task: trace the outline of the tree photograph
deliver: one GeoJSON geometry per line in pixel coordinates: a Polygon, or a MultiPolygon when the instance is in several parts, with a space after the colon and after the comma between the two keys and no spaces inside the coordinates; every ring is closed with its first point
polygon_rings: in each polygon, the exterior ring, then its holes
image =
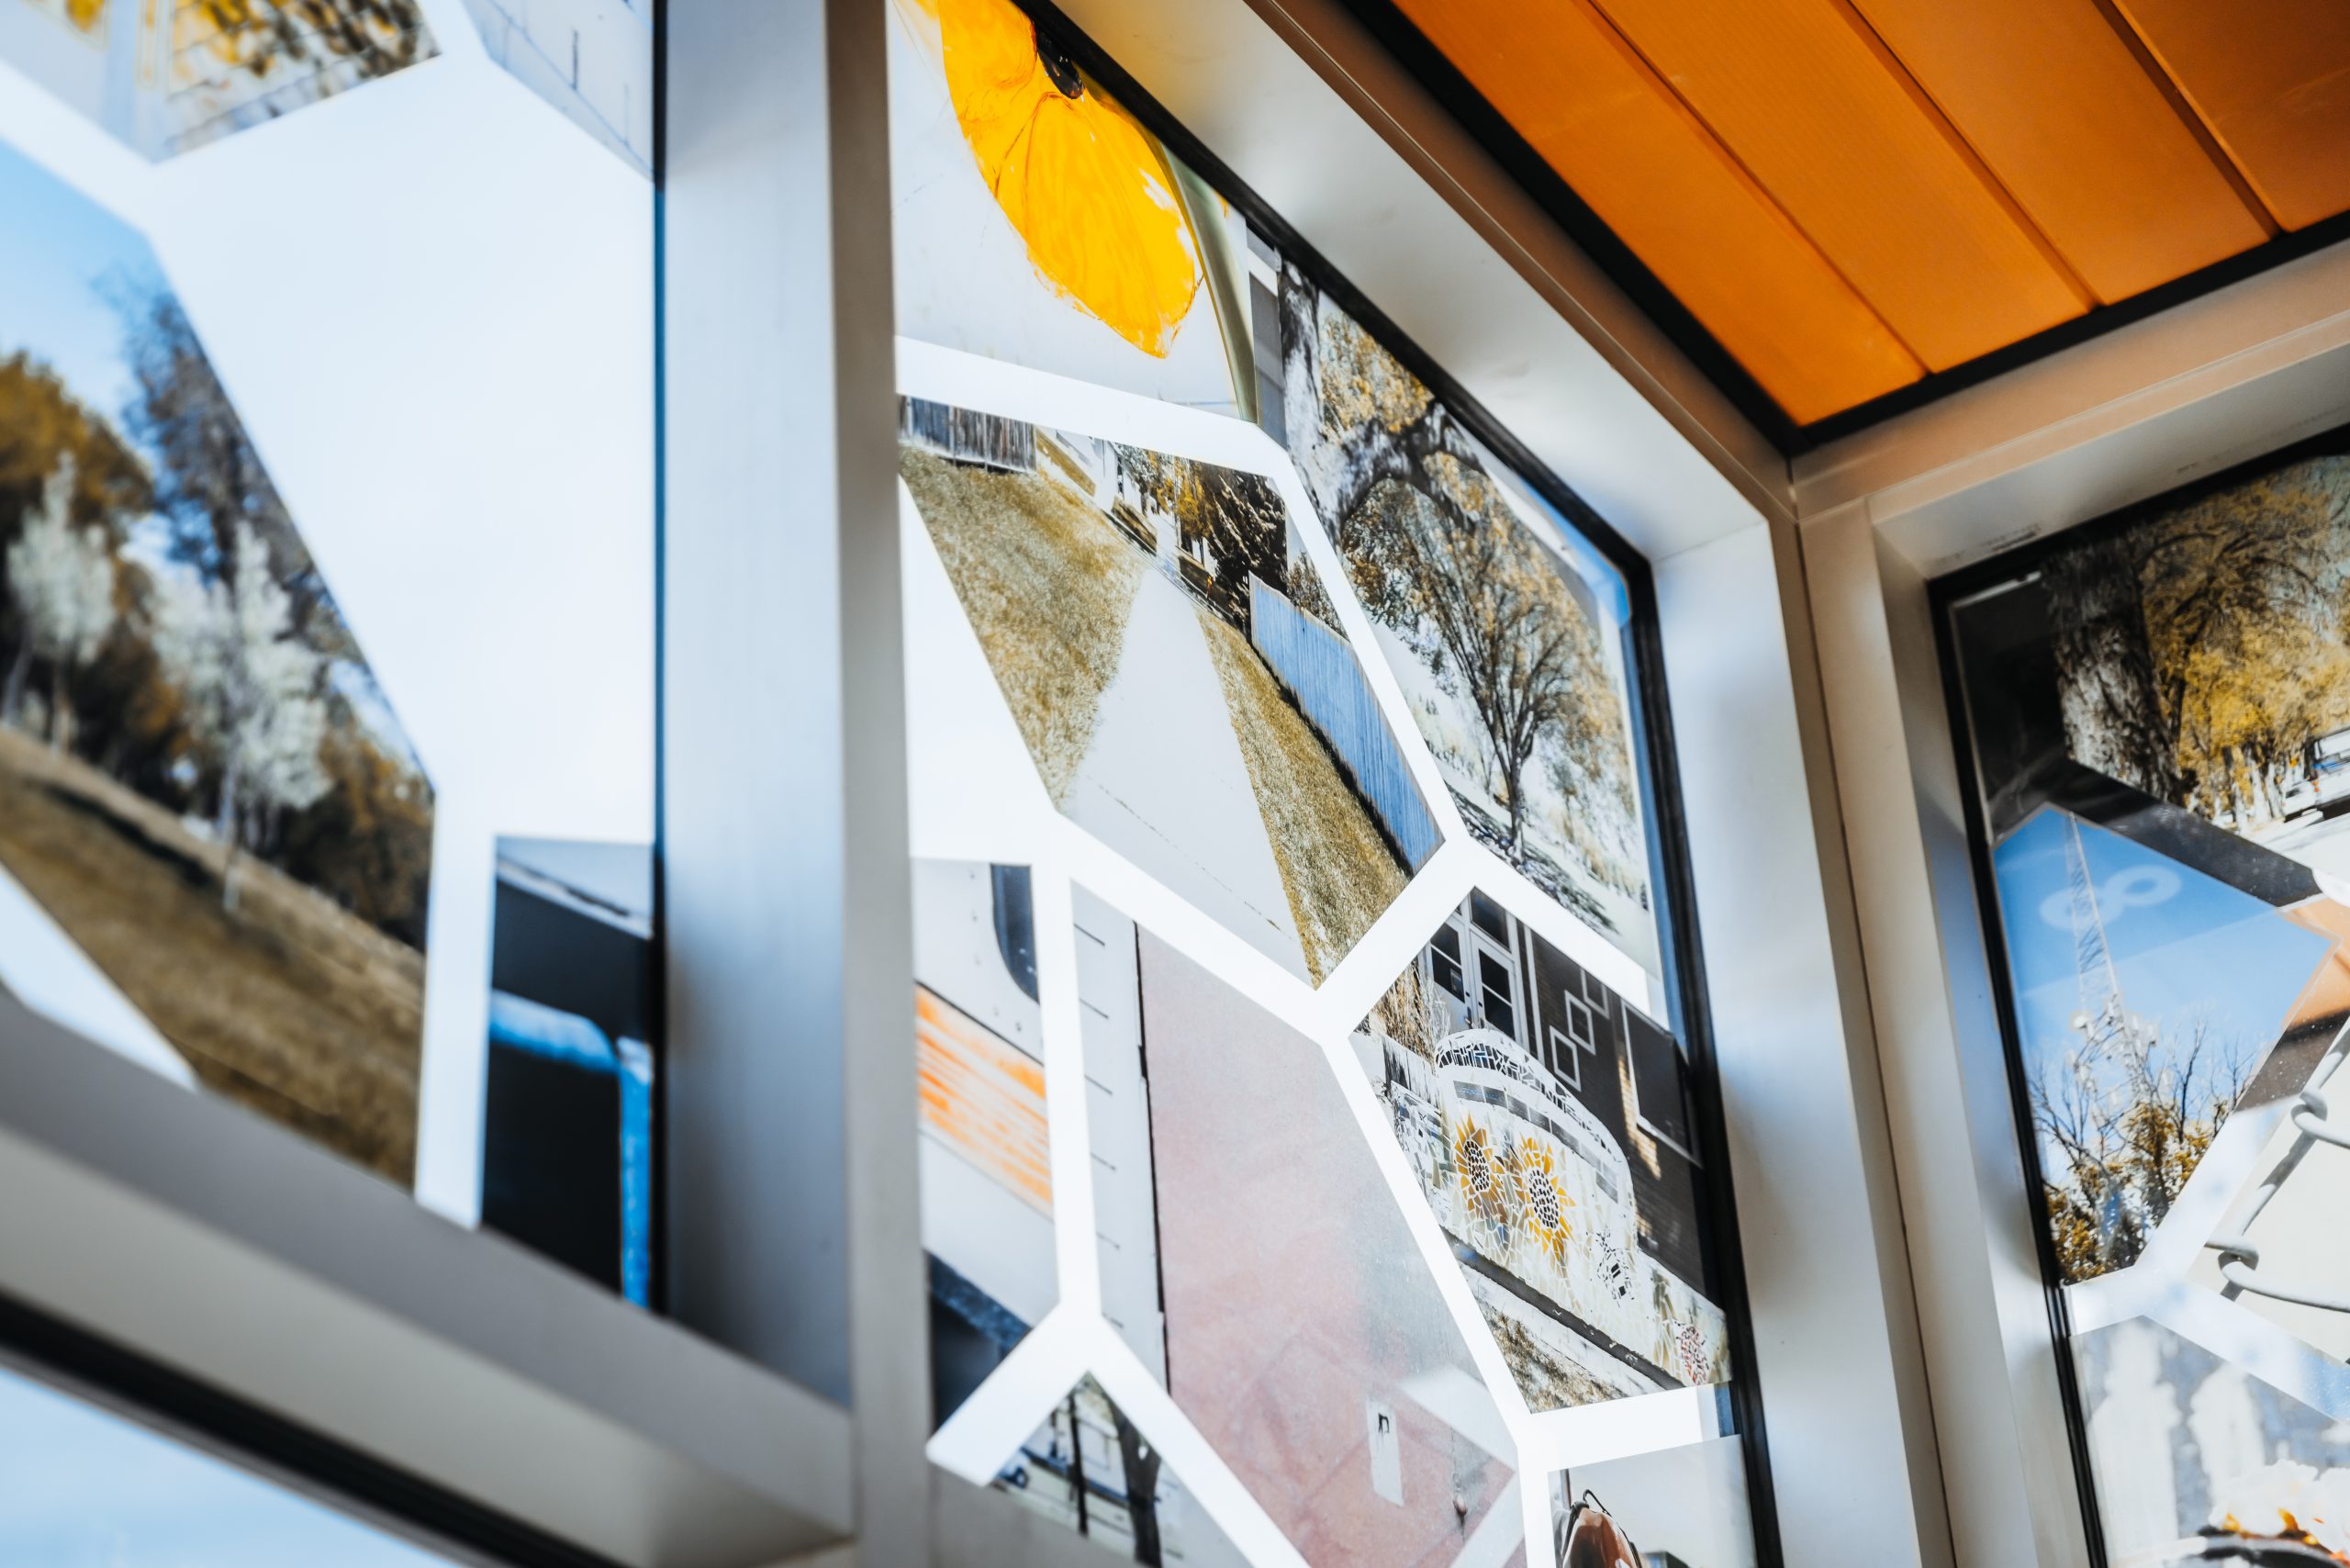
{"type": "Polygon", "coordinates": [[[1413,374],[1292,267],[1284,274],[1281,312],[1284,423],[1292,454],[1471,833],[1653,971],[1660,961],[1623,652],[1625,586],[1560,516],[1501,476],[1506,472],[1413,374]]]}
{"type": "Polygon", "coordinates": [[[0,148],[0,200],[26,217],[26,254],[10,258],[18,287],[0,303],[0,899],[39,910],[87,960],[68,994],[118,993],[203,1087],[284,1122],[398,1183],[413,1179],[433,790],[198,336],[140,238],[13,153],[0,148]]]}
{"type": "Polygon", "coordinates": [[[1994,853],[1998,902],[2016,995],[2015,1013],[2048,1232],[2064,1280],[2076,1282],[2128,1267],[2145,1250],[2278,1038],[2309,1021],[2295,1014],[2311,979],[2329,959],[2333,941],[2271,905],[2132,840],[2049,806],[2025,822],[1994,853]]]}
{"type": "Polygon", "coordinates": [[[2042,566],[2067,754],[2080,764],[2321,871],[2350,872],[2350,454],[2319,453],[2229,480],[2058,548],[2042,566]]]}
{"type": "Polygon", "coordinates": [[[0,11],[0,56],[42,77],[75,107],[150,160],[172,157],[276,118],[433,57],[440,51],[420,0],[179,0],[133,6],[92,0],[21,0],[0,11]],[[77,49],[102,56],[106,68],[78,76],[41,68],[62,30],[77,49]]]}

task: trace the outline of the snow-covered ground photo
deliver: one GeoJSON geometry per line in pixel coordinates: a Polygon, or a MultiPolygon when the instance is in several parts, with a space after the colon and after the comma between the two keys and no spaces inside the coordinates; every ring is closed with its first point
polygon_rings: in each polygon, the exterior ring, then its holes
{"type": "Polygon", "coordinates": [[[1650,970],[1662,972],[1624,652],[1629,602],[1622,579],[1563,520],[1519,484],[1423,383],[1292,266],[1281,276],[1282,428],[1301,477],[1341,555],[1418,727],[1471,833],[1650,970]]]}

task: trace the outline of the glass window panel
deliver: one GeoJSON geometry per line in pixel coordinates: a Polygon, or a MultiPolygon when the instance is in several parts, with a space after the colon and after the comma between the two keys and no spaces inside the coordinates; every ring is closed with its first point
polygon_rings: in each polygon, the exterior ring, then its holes
{"type": "Polygon", "coordinates": [[[1481,952],[1479,957],[1483,1014],[1487,1025],[1506,1035],[1516,1036],[1516,1028],[1513,1000],[1515,977],[1509,965],[1489,953],[1481,952]]]}
{"type": "Polygon", "coordinates": [[[1496,902],[1483,892],[1472,890],[1469,902],[1470,919],[1475,927],[1497,942],[1506,943],[1509,939],[1508,916],[1496,902]]]}
{"type": "Polygon", "coordinates": [[[653,807],[653,35],[646,0],[557,8],[422,0],[43,0],[0,6],[0,60],[69,111],[39,114],[30,93],[0,101],[0,988],[169,1079],[278,1122],[462,1222],[488,1223],[641,1301],[650,1298],[652,1026],[643,1014],[653,807]]]}
{"type": "MultiPolygon", "coordinates": [[[[979,854],[1070,885],[1088,1104],[1088,1168],[1105,1320],[1174,1405],[1169,1449],[1203,1439],[1239,1473],[1288,1545],[1229,1518],[1185,1544],[1185,1555],[1415,1562],[1433,1551],[1503,1562],[1521,1544],[1494,1486],[1518,1463],[1475,1434],[1502,1429],[1465,1346],[1489,1336],[1527,1398],[1542,1410],[1687,1386],[1731,1388],[1737,1287],[1712,1260],[1718,1193],[1690,1152],[1700,1142],[1670,1035],[1651,1025],[1673,1070],[1643,1092],[1620,1014],[1673,1014],[1648,756],[1636,649],[1655,633],[1641,566],[1244,189],[1218,187],[1176,124],[1131,94],[1090,41],[1006,0],[893,0],[890,51],[912,834],[916,856],[979,854]],[[1398,896],[1447,834],[1489,868],[1392,989],[1348,1037],[1319,1038],[1315,993],[1396,912],[1398,896]],[[1366,1071],[1406,1159],[1381,1163],[1346,1137],[1330,1062],[1366,1071]],[[1396,1200],[1434,1204],[1454,1258],[1421,1258],[1392,1223],[1396,1200]],[[1460,642],[1480,626],[1513,628],[1526,658],[1482,660],[1460,642]],[[1451,1318],[1429,1268],[1463,1268],[1476,1315],[1451,1318]],[[1460,1371],[1461,1406],[1438,1416],[1408,1391],[1460,1371]],[[1273,1452],[1246,1438],[1273,1410],[1303,1412],[1273,1452]],[[1283,1218],[1282,1188],[1315,1192],[1313,1217],[1283,1218]],[[1269,1148],[1312,1150],[1310,1170],[1263,1162],[1269,1148]],[[1268,1355],[1295,1332],[1312,1336],[1313,1357],[1268,1355]]],[[[1133,1516],[1080,1511],[1123,1417],[1154,1408],[1104,1376],[1100,1391],[1022,1383],[1007,1349],[1052,1303],[1050,1264],[1024,1265],[1021,1226],[972,1234],[937,1217],[980,1189],[968,1149],[924,1178],[934,1293],[965,1381],[939,1397],[938,1461],[1147,1561],[1133,1516]],[[972,1377],[1035,1412],[1035,1437],[1015,1454],[963,1446],[972,1377]]],[[[1156,1508],[1181,1513],[1170,1466],[1149,1484],[1156,1508]]],[[[1736,1464],[1693,1473],[1695,1485],[1744,1488],[1736,1464]]]]}
{"type": "Polygon", "coordinates": [[[1684,1065],[1678,1047],[1668,1033],[1639,1014],[1627,1014],[1626,1034],[1640,1120],[1657,1134],[1685,1149],[1693,1143],[1685,1096],[1684,1065]]]}
{"type": "Polygon", "coordinates": [[[1964,703],[1960,727],[1975,788],[1974,834],[2031,1166],[2050,1288],[2066,1294],[2126,1282],[2138,1301],[2195,1292],[2195,1342],[2159,1319],[2069,1311],[2058,1320],[2092,1323],[2067,1344],[2072,1409],[2107,1558],[2132,1562],[2350,1547],[2329,1519],[2350,1473],[2341,1444],[2340,1360],[2350,1351],[2350,1255],[2337,1222],[2350,1171],[2324,1088],[2341,1062],[2350,1006],[2350,906],[2338,898],[2348,857],[2341,735],[2350,729],[2350,655],[2342,615],[2350,572],[2350,438],[2338,431],[2068,532],[1937,585],[1964,703]]]}
{"type": "Polygon", "coordinates": [[[14,1372],[0,1371],[0,1562],[51,1568],[453,1568],[453,1562],[216,1457],[14,1372]]]}
{"type": "Polygon", "coordinates": [[[1463,1002],[1467,1001],[1466,985],[1461,966],[1459,935],[1450,925],[1440,927],[1430,942],[1429,950],[1433,973],[1438,985],[1453,997],[1463,1002]]]}

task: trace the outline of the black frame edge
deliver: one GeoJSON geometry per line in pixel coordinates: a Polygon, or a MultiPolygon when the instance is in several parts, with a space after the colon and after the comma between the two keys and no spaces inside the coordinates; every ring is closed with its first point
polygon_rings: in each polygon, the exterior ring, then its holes
{"type": "MultiPolygon", "coordinates": [[[[1929,583],[1929,599],[1943,697],[1957,768],[1972,888],[1985,948],[1985,962],[1998,1025],[2003,1071],[2008,1081],[2017,1156],[2025,1182],[2030,1225],[2053,1348],[2054,1365],[2090,1568],[2109,1568],[2076,1373],[2070,1351],[2072,1327],[2044,1200],[2031,1201],[2048,1190],[2040,1158],[2014,1006],[2014,990],[1997,893],[1996,874],[1975,753],[1966,692],[1956,644],[1953,608],[1975,589],[1962,572],[1929,583]]],[[[2011,555],[1984,565],[2007,565],[2011,577],[2024,569],[2011,555]]]]}

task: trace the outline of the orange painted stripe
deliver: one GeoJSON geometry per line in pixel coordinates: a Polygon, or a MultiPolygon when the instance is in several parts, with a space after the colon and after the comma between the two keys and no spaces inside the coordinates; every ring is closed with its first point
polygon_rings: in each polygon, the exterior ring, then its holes
{"type": "Polygon", "coordinates": [[[1921,364],[1849,282],[1586,0],[1400,0],[1401,8],[1796,422],[1809,422],[1919,379],[1921,364]]]}
{"type": "Polygon", "coordinates": [[[923,986],[915,991],[919,1087],[923,1126],[968,1161],[1041,1212],[1051,1214],[1052,1197],[1044,1078],[1042,1065],[923,986]]]}

